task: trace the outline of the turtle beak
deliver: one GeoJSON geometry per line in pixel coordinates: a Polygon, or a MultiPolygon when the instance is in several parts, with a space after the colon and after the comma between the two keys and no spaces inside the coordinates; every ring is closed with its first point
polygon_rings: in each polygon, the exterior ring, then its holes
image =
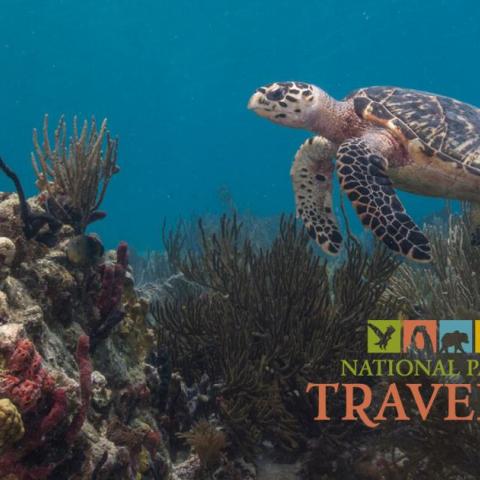
{"type": "Polygon", "coordinates": [[[250,110],[255,110],[259,108],[260,104],[260,102],[259,102],[262,96],[263,95],[259,92],[255,92],[250,98],[247,107],[250,110]]]}

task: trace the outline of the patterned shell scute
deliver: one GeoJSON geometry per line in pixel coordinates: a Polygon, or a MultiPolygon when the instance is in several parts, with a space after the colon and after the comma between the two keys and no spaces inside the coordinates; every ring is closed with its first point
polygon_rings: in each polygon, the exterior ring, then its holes
{"type": "Polygon", "coordinates": [[[377,117],[385,124],[392,125],[399,128],[408,140],[414,135],[436,152],[439,157],[445,160],[455,161],[480,167],[480,109],[450,98],[419,91],[389,87],[371,87],[356,91],[349,97],[355,100],[357,112],[362,116],[362,110],[368,105],[370,116],[374,122],[377,117]]]}

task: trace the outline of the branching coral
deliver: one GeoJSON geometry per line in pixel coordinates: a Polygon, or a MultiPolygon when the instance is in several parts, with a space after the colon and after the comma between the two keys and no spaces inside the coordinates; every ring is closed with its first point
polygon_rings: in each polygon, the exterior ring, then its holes
{"type": "Polygon", "coordinates": [[[257,250],[242,232],[242,227],[236,220],[223,217],[218,232],[208,235],[200,222],[201,251],[197,253],[190,251],[183,255],[175,248],[174,255],[177,263],[187,279],[204,287],[204,293],[195,292],[154,307],[152,312],[157,319],[164,344],[169,345],[174,367],[179,368],[188,382],[199,381],[201,373],[207,373],[212,382],[222,385],[219,400],[227,432],[236,445],[251,452],[263,437],[284,450],[295,451],[304,445],[308,431],[312,426],[312,407],[302,394],[308,381],[318,377],[326,381],[337,376],[338,359],[363,351],[364,326],[371,315],[389,315],[384,310],[379,313],[377,303],[398,263],[384,248],[378,246],[369,254],[354,240],[349,241],[346,259],[334,272],[310,249],[308,235],[291,219],[282,218],[278,235],[269,248],[257,250]]]}
{"type": "Polygon", "coordinates": [[[107,130],[107,122],[105,118],[102,123],[98,132],[94,118],[89,129],[86,120],[80,132],[78,131],[76,116],[73,121],[73,135],[67,146],[66,122],[62,116],[54,135],[54,147],[50,145],[48,130],[48,115],[44,117],[43,134],[43,146],[40,146],[36,129],[33,133],[33,141],[36,154],[32,153],[32,163],[38,180],[37,184],[40,190],[46,193],[46,205],[53,215],[65,223],[73,226],[77,234],[83,233],[88,225],[94,221],[104,218],[105,214],[98,211],[106,193],[111,177],[118,172],[117,161],[117,151],[118,141],[111,138],[107,130]],[[106,147],[105,153],[101,150],[105,143],[106,147]]]}

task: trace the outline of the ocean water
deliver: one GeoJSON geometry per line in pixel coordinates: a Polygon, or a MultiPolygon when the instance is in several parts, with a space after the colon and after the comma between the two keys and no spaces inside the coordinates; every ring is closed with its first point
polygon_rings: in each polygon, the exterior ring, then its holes
{"type": "MultiPolygon", "coordinates": [[[[247,100],[256,87],[275,80],[299,80],[317,84],[338,98],[361,86],[390,84],[436,92],[479,105],[480,1],[425,0],[421,2],[410,0],[294,0],[233,1],[155,0],[0,0],[0,153],[20,175],[29,194],[36,193],[30,161],[32,127],[41,127],[43,114],[49,112],[52,128],[62,112],[70,122],[75,113],[81,118],[108,118],[111,132],[120,138],[119,163],[123,172],[114,178],[103,207],[110,216],[95,227],[109,247],[124,238],[138,249],[159,248],[162,219],[167,218],[170,223],[193,214],[218,213],[223,209],[217,191],[227,187],[239,209],[266,216],[295,210],[288,171],[295,152],[308,133],[275,126],[246,111],[247,100]]],[[[401,194],[408,209],[417,220],[443,207],[443,201],[401,194]]],[[[0,177],[0,190],[12,190],[9,181],[0,177]]]]}

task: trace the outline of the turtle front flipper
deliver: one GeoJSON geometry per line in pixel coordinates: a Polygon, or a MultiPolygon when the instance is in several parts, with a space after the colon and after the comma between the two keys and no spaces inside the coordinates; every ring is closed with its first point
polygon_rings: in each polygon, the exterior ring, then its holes
{"type": "Polygon", "coordinates": [[[380,240],[392,250],[418,262],[431,262],[431,250],[428,240],[405,210],[394,189],[386,171],[388,164],[386,158],[375,152],[367,140],[361,139],[351,139],[342,144],[337,153],[337,170],[341,186],[348,196],[361,220],[362,224],[371,229],[380,240]]]}
{"type": "Polygon", "coordinates": [[[296,201],[297,216],[301,217],[309,234],[327,254],[336,255],[340,250],[342,239],[332,207],[332,192],[333,160],[336,150],[333,143],[322,137],[312,137],[301,146],[297,152],[290,172],[294,189],[296,201]]]}

